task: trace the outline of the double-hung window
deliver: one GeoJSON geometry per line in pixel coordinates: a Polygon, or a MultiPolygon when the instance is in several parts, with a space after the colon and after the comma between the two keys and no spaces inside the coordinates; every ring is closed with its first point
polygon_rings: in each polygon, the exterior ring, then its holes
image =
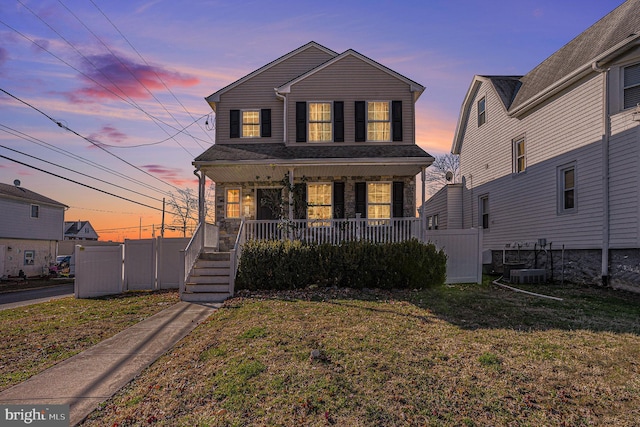
{"type": "MultiPolygon", "coordinates": [[[[332,184],[328,183],[311,183],[307,185],[307,218],[310,220],[329,220],[332,216],[332,184]]],[[[313,225],[329,225],[327,222],[312,222],[313,225]]]]}
{"type": "Polygon", "coordinates": [[[309,142],[331,142],[333,138],[332,117],[332,106],[331,102],[308,102],[309,142]]]}
{"type": "Polygon", "coordinates": [[[624,109],[632,108],[640,104],[640,63],[638,63],[624,68],[624,109]]]}
{"type": "Polygon", "coordinates": [[[525,171],[526,167],[526,159],[525,140],[524,136],[516,138],[512,142],[513,164],[513,173],[520,173],[525,171]]]}
{"type": "Polygon", "coordinates": [[[374,219],[391,219],[391,207],[392,197],[391,182],[369,182],[367,185],[367,218],[374,219]]]}
{"type": "Polygon", "coordinates": [[[576,196],[576,172],[575,164],[570,164],[558,168],[558,212],[559,214],[575,212],[577,199],[576,196]]]}
{"type": "Polygon", "coordinates": [[[382,102],[376,101],[376,102],[367,102],[367,141],[381,141],[385,142],[391,140],[391,122],[389,102],[382,102]]]}
{"type": "Polygon", "coordinates": [[[241,206],[241,192],[240,188],[230,188],[226,190],[226,218],[240,218],[241,206]]]}
{"type": "Polygon", "coordinates": [[[242,138],[252,138],[260,136],[260,110],[242,110],[242,138]]]}
{"type": "Polygon", "coordinates": [[[489,195],[484,195],[479,198],[479,211],[480,225],[484,230],[489,228],[489,195]]]}
{"type": "Polygon", "coordinates": [[[484,97],[477,102],[478,127],[479,127],[485,123],[486,123],[486,98],[484,97]]]}
{"type": "Polygon", "coordinates": [[[30,214],[31,218],[39,218],[39,205],[31,205],[31,210],[30,214]]]}

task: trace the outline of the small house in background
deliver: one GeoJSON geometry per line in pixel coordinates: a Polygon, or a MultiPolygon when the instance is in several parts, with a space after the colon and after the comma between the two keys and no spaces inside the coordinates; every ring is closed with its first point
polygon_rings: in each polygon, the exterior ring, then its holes
{"type": "Polygon", "coordinates": [[[98,235],[92,226],[89,221],[64,221],[64,240],[84,240],[97,241],[99,236],[98,235]]]}
{"type": "Polygon", "coordinates": [[[37,276],[49,274],[49,266],[55,262],[58,242],[63,239],[64,213],[68,206],[20,186],[20,182],[16,180],[13,185],[0,183],[0,277],[18,276],[21,270],[26,276],[37,276]]]}

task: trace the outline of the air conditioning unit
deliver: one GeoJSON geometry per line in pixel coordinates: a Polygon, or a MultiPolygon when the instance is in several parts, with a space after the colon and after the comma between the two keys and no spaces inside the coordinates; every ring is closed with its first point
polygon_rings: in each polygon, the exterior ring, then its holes
{"type": "Polygon", "coordinates": [[[521,284],[542,283],[546,282],[546,269],[515,269],[510,271],[510,276],[509,281],[513,284],[517,283],[521,284]]]}

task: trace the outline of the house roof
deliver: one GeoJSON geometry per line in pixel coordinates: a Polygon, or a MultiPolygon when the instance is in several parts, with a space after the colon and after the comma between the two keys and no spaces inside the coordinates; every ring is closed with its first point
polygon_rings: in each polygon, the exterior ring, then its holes
{"type": "Polygon", "coordinates": [[[19,186],[0,183],[0,197],[18,200],[28,203],[35,203],[46,204],[63,208],[68,208],[68,206],[52,199],[27,189],[19,186]]]}
{"type": "Polygon", "coordinates": [[[451,151],[456,154],[460,152],[462,141],[471,109],[471,102],[474,98],[481,83],[490,83],[502,102],[509,116],[517,116],[525,113],[532,108],[590,73],[596,72],[595,68],[640,44],[640,0],[627,0],[549,57],[524,76],[474,76],[462,105],[451,151]]]}
{"type": "Polygon", "coordinates": [[[522,85],[513,102],[512,109],[520,106],[528,100],[561,80],[576,70],[585,66],[589,67],[596,58],[627,39],[631,35],[640,33],[640,0],[628,0],[605,16],[552,55],[528,73],[521,78],[522,85]]]}
{"type": "Polygon", "coordinates": [[[64,226],[65,232],[63,233],[68,234],[76,234],[86,225],[88,221],[65,221],[64,226]],[[80,226],[77,225],[80,224],[80,226]]]}
{"type": "Polygon", "coordinates": [[[428,167],[435,159],[415,144],[379,145],[317,145],[311,144],[292,146],[287,146],[283,143],[242,144],[214,145],[201,155],[197,157],[193,163],[196,168],[203,170],[209,178],[217,182],[242,182],[256,180],[260,178],[281,177],[294,167],[297,175],[316,176],[363,176],[382,175],[386,176],[415,175],[424,167],[428,167]]]}
{"type": "Polygon", "coordinates": [[[352,49],[350,49],[318,66],[282,85],[276,89],[278,93],[289,93],[293,85],[317,73],[343,59],[347,57],[355,57],[392,76],[408,84],[414,94],[414,102],[416,101],[425,89],[425,87],[414,81],[363,55],[352,49]]]}
{"type": "Polygon", "coordinates": [[[204,99],[210,104],[215,103],[220,101],[220,96],[224,93],[232,89],[246,81],[258,75],[276,65],[300,53],[301,52],[311,48],[317,48],[332,56],[337,56],[337,53],[313,41],[308,43],[288,53],[265,65],[219,90],[208,96],[204,99]]]}

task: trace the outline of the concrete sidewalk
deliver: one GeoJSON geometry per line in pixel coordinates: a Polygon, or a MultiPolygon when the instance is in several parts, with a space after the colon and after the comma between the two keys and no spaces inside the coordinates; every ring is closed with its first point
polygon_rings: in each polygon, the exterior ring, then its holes
{"type": "Polygon", "coordinates": [[[100,343],[89,349],[52,367],[22,383],[12,387],[0,393],[0,404],[70,404],[70,425],[74,426],[83,420],[102,402],[109,398],[190,332],[218,308],[221,304],[210,304],[204,305],[184,302],[180,302],[100,343]]]}

